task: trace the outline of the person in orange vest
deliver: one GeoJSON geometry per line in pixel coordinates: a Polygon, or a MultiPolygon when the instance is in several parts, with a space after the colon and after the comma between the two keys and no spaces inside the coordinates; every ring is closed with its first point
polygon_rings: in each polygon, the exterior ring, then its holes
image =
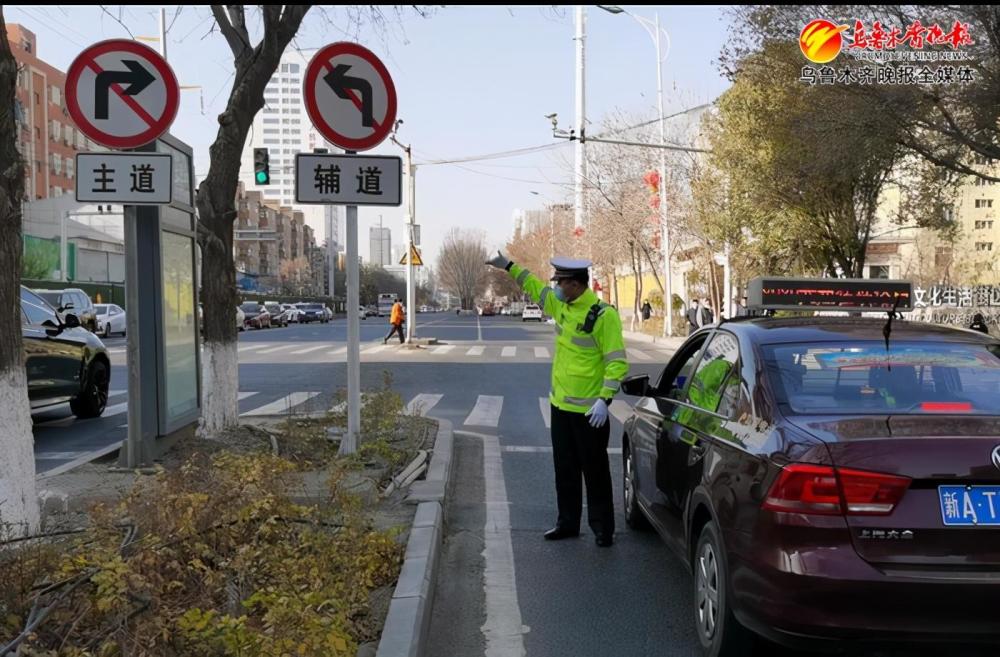
{"type": "Polygon", "coordinates": [[[383,343],[384,345],[394,334],[398,333],[400,344],[403,344],[405,339],[404,332],[405,312],[401,303],[398,299],[393,305],[390,316],[390,323],[392,327],[388,335],[384,338],[383,343]]]}

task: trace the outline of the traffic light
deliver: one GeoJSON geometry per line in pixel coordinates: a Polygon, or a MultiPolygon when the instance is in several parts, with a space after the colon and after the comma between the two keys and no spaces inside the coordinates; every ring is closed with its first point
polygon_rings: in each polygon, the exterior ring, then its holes
{"type": "Polygon", "coordinates": [[[270,184],[269,158],[269,153],[267,148],[254,148],[254,177],[256,185],[266,185],[270,184]]]}

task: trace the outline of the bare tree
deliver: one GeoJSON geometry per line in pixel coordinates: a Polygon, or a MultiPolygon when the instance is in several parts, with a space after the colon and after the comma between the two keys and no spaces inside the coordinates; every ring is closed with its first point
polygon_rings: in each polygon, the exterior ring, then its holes
{"type": "Polygon", "coordinates": [[[264,5],[261,10],[264,37],[253,46],[246,23],[245,7],[241,5],[211,5],[212,14],[232,53],[235,75],[226,108],[219,116],[219,128],[216,139],[210,148],[210,164],[208,174],[199,187],[197,195],[199,218],[198,240],[202,250],[202,297],[204,301],[204,391],[202,429],[209,436],[238,422],[238,364],[236,346],[236,328],[231,320],[232,308],[238,304],[233,253],[233,225],[238,213],[235,206],[242,150],[254,117],[264,104],[263,90],[277,68],[285,48],[295,35],[311,5],[264,5]]]}
{"type": "Polygon", "coordinates": [[[25,164],[17,148],[18,127],[15,115],[15,96],[18,68],[8,40],[2,6],[0,6],[0,272],[5,272],[0,278],[0,428],[0,531],[6,526],[16,534],[30,533],[38,527],[39,519],[36,492],[32,426],[25,373],[20,321],[21,314],[19,285],[22,253],[22,205],[25,182],[25,164]]]}
{"type": "Polygon", "coordinates": [[[485,263],[488,257],[483,235],[477,232],[453,228],[446,237],[438,258],[437,271],[440,282],[443,287],[459,297],[462,309],[469,310],[474,308],[475,299],[485,291],[488,278],[485,263]]]}

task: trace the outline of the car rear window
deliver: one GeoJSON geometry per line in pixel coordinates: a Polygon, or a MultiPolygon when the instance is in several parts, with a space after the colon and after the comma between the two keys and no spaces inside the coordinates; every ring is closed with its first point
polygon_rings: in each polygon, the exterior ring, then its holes
{"type": "Polygon", "coordinates": [[[925,341],[890,341],[888,350],[884,342],[866,341],[831,343],[763,345],[762,352],[768,378],[784,411],[793,414],[922,414],[935,413],[1000,415],[1000,345],[925,341]]]}
{"type": "Polygon", "coordinates": [[[258,312],[259,304],[252,302],[241,304],[240,308],[245,312],[254,312],[254,313],[258,312]]]}
{"type": "Polygon", "coordinates": [[[320,304],[303,304],[299,307],[306,310],[317,311],[322,310],[323,306],[320,304]]]}

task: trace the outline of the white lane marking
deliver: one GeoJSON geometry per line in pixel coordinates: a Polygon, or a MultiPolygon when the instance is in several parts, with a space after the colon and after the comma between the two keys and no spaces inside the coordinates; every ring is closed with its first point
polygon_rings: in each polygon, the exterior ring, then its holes
{"type": "Polygon", "coordinates": [[[543,347],[534,347],[535,358],[548,359],[549,357],[549,352],[547,348],[543,347]]]}
{"type": "Polygon", "coordinates": [[[408,402],[406,406],[406,413],[410,415],[415,415],[426,416],[440,401],[444,396],[440,394],[423,394],[418,395],[408,402]]]}
{"type": "Polygon", "coordinates": [[[482,333],[481,320],[480,316],[477,315],[477,321],[478,337],[477,341],[482,342],[483,340],[482,333]]]}
{"type": "Polygon", "coordinates": [[[433,348],[432,353],[436,355],[441,354],[446,354],[452,351],[456,347],[453,345],[441,345],[433,348]]]}
{"type": "Polygon", "coordinates": [[[127,412],[128,405],[127,401],[122,403],[106,407],[104,412],[99,418],[92,418],[84,420],[78,419],[74,416],[67,417],[35,424],[36,427],[66,427],[81,422],[90,422],[118,415],[127,412]]]}
{"type": "Polygon", "coordinates": [[[263,348],[270,345],[272,343],[258,343],[256,344],[245,344],[238,347],[238,352],[242,352],[254,350],[263,348]]]}
{"type": "Polygon", "coordinates": [[[361,350],[361,353],[368,355],[378,353],[388,348],[388,345],[376,345],[374,346],[366,347],[361,350]]]}
{"type": "Polygon", "coordinates": [[[641,351],[637,349],[628,348],[627,351],[628,357],[633,360],[649,361],[651,357],[641,351]]]}
{"type": "Polygon", "coordinates": [[[328,354],[330,356],[335,357],[343,355],[346,353],[347,349],[346,347],[342,347],[329,351],[328,354]]]}
{"type": "Polygon", "coordinates": [[[548,397],[540,397],[539,402],[540,410],[543,417],[544,425],[547,429],[551,429],[551,403],[548,397]]]}
{"type": "Polygon", "coordinates": [[[493,427],[497,427],[502,409],[503,401],[503,396],[497,396],[479,395],[476,404],[464,423],[466,425],[493,427]]]}
{"type": "Polygon", "coordinates": [[[508,358],[512,358],[516,356],[516,346],[507,346],[502,348],[501,357],[508,358]]]}
{"type": "MultiPolygon", "coordinates": [[[[517,446],[507,445],[501,447],[501,451],[508,453],[531,453],[535,454],[539,453],[543,453],[547,454],[552,452],[552,446],[517,446]]],[[[622,448],[608,448],[607,453],[611,455],[622,455],[622,448]]]]}
{"type": "Polygon", "coordinates": [[[256,352],[256,355],[275,353],[287,349],[291,348],[295,346],[295,344],[284,344],[273,347],[256,352]]]}
{"type": "Polygon", "coordinates": [[[240,417],[265,416],[268,415],[282,415],[290,412],[291,409],[307,401],[320,394],[319,392],[295,392],[273,402],[247,412],[240,414],[240,417]]]}
{"type": "Polygon", "coordinates": [[[290,356],[291,355],[300,355],[328,348],[330,346],[325,344],[323,345],[315,346],[291,352],[290,356]]]}
{"type": "Polygon", "coordinates": [[[454,433],[468,435],[480,439],[483,444],[483,468],[485,488],[486,519],[484,529],[484,549],[482,553],[485,563],[483,583],[485,596],[486,618],[481,628],[486,644],[485,657],[522,657],[526,655],[523,637],[528,628],[523,625],[518,601],[509,509],[499,442],[498,437],[458,431],[454,433]]]}
{"type": "Polygon", "coordinates": [[[126,389],[124,390],[109,390],[108,394],[110,398],[111,397],[120,395],[127,394],[128,390],[126,389]]]}
{"type": "Polygon", "coordinates": [[[477,346],[469,349],[466,355],[469,356],[481,356],[484,354],[485,348],[484,346],[477,346]]]}
{"type": "Polygon", "coordinates": [[[112,354],[121,354],[126,352],[126,348],[115,348],[113,349],[108,349],[108,352],[112,354]]]}
{"type": "Polygon", "coordinates": [[[52,469],[40,472],[36,476],[36,480],[42,480],[48,477],[59,475],[79,466],[118,450],[121,446],[122,442],[115,442],[111,444],[84,454],[74,460],[56,467],[52,469]]]}
{"type": "Polygon", "coordinates": [[[242,391],[238,393],[238,400],[242,400],[257,394],[259,394],[255,391],[242,391]]]}
{"type": "Polygon", "coordinates": [[[609,409],[611,413],[619,422],[624,423],[632,414],[632,407],[626,402],[622,400],[614,400],[610,406],[609,409]]]}

